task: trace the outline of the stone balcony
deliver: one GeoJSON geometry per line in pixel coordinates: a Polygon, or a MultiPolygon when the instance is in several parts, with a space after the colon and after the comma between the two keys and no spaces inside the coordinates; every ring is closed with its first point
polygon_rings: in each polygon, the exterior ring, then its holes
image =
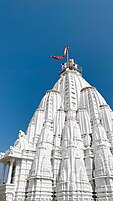
{"type": "Polygon", "coordinates": [[[0,184],[0,201],[13,201],[14,193],[14,184],[0,184]]]}

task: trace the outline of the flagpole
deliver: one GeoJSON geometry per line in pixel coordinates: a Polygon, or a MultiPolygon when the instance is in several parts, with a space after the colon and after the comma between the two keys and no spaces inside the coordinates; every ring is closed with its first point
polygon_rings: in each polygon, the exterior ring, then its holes
{"type": "Polygon", "coordinates": [[[66,61],[68,64],[69,58],[69,54],[67,49],[66,57],[66,61]]]}
{"type": "Polygon", "coordinates": [[[66,53],[66,61],[68,64],[69,60],[69,50],[70,46],[68,44],[65,49],[66,53]]]}

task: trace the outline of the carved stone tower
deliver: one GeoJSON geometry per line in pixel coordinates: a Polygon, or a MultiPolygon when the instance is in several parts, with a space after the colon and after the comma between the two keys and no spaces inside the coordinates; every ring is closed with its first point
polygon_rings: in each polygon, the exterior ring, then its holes
{"type": "Polygon", "coordinates": [[[21,131],[19,133],[19,137],[11,148],[4,153],[1,153],[0,158],[0,162],[3,163],[3,174],[1,175],[0,194],[0,201],[113,201],[113,112],[98,91],[82,78],[82,72],[80,67],[75,63],[73,59],[69,59],[66,63],[62,64],[62,69],[60,75],[60,77],[52,89],[46,92],[38,108],[35,112],[28,126],[26,134],[21,131]],[[8,165],[9,169],[6,181],[5,180],[6,176],[4,176],[8,165]]]}

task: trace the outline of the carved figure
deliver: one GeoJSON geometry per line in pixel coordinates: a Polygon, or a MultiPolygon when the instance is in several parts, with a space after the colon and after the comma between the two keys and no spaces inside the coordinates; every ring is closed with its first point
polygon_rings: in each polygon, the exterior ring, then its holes
{"type": "Polygon", "coordinates": [[[21,130],[19,130],[19,133],[18,138],[15,142],[14,144],[14,148],[17,148],[22,150],[28,147],[28,143],[25,133],[21,130]]]}

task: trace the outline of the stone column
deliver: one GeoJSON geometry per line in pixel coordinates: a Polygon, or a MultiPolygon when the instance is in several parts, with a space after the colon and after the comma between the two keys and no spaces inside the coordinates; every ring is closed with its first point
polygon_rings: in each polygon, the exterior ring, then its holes
{"type": "Polygon", "coordinates": [[[13,157],[10,161],[8,174],[7,183],[10,184],[11,180],[11,178],[13,166],[15,159],[13,157]]]}
{"type": "Polygon", "coordinates": [[[7,164],[5,163],[3,163],[3,166],[1,178],[1,184],[3,184],[4,180],[5,173],[6,167],[7,164]]]}

